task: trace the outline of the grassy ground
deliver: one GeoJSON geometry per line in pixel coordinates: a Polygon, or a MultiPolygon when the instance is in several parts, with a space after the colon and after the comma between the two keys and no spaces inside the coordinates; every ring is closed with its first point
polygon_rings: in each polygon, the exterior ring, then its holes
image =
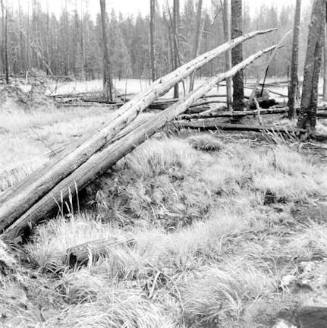
{"type": "MultiPolygon", "coordinates": [[[[65,217],[60,216],[39,226],[32,240],[23,248],[29,262],[23,266],[0,243],[0,324],[4,327],[246,327],[271,327],[277,318],[304,305],[326,303],[326,278],[322,273],[326,267],[327,228],[326,217],[327,174],[324,162],[305,151],[306,146],[293,141],[287,143],[277,138],[270,142],[240,134],[187,134],[176,135],[160,133],[118,163],[113,169],[87,189],[79,210],[71,208],[65,217]],[[68,248],[93,240],[116,238],[134,239],[133,245],[119,243],[105,249],[100,258],[89,256],[88,263],[83,266],[68,267],[66,255],[68,248]],[[310,282],[303,283],[308,262],[312,266],[310,282]]],[[[0,191],[3,191],[40,166],[57,151],[85,133],[94,131],[110,119],[110,111],[99,108],[54,110],[44,112],[4,112],[0,114],[1,151],[0,168],[0,191]]]]}

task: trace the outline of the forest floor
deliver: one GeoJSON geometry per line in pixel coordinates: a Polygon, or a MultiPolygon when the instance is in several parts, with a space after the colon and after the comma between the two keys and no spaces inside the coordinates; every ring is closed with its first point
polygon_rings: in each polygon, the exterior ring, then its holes
{"type": "MultiPolygon", "coordinates": [[[[312,306],[327,307],[327,144],[300,143],[296,140],[285,140],[276,135],[267,135],[244,133],[195,133],[164,130],[149,140],[119,162],[106,174],[81,193],[78,208],[72,203],[61,205],[67,208],[66,213],[40,224],[31,239],[20,253],[25,262],[14,256],[0,242],[0,327],[137,327],[141,328],[196,327],[272,327],[278,320],[286,320],[296,326],[299,321],[306,319],[302,309],[312,306]],[[99,258],[92,258],[84,265],[71,267],[66,262],[67,249],[89,241],[114,238],[133,240],[132,245],[118,243],[111,247],[99,258]]],[[[18,109],[0,111],[0,193],[15,184],[73,141],[100,128],[109,121],[113,111],[101,107],[53,109],[22,111],[18,109]]]]}

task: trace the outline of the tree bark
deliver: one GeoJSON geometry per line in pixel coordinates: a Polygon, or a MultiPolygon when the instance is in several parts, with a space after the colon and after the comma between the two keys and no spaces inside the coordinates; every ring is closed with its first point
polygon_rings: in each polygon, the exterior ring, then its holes
{"type": "MultiPolygon", "coordinates": [[[[196,30],[193,47],[193,58],[195,58],[198,56],[200,47],[201,37],[202,32],[201,29],[201,22],[202,10],[202,6],[203,0],[198,0],[197,14],[196,23],[196,30]]],[[[194,88],[195,72],[190,76],[190,84],[189,91],[193,91],[194,88]]],[[[224,41],[227,42],[227,40],[224,41]]]]}
{"type": "Polygon", "coordinates": [[[155,55],[155,19],[156,11],[155,4],[155,0],[150,0],[150,50],[151,70],[151,75],[152,81],[155,81],[156,79],[156,74],[155,55]]]}
{"type": "Polygon", "coordinates": [[[315,129],[316,123],[316,116],[318,100],[318,91],[319,75],[322,58],[322,49],[326,15],[326,0],[314,0],[311,19],[309,27],[307,49],[304,70],[304,76],[300,112],[297,124],[299,128],[304,128],[310,133],[315,129]]]}
{"type": "MultiPolygon", "coordinates": [[[[174,44],[173,50],[174,48],[173,55],[173,59],[174,69],[177,69],[179,66],[179,46],[178,48],[179,33],[180,7],[180,5],[179,0],[174,0],[173,7],[173,46],[174,44]]],[[[174,98],[179,98],[179,86],[177,83],[174,87],[174,98]]]]}
{"type": "Polygon", "coordinates": [[[326,101],[327,101],[327,24],[325,25],[324,34],[324,71],[323,76],[324,74],[323,87],[323,100],[326,101]]]}
{"type": "MultiPolygon", "coordinates": [[[[26,207],[22,215],[11,216],[10,222],[6,215],[1,215],[1,229],[6,231],[3,237],[9,239],[13,239],[27,231],[41,220],[47,217],[52,210],[57,207],[56,203],[61,199],[65,199],[70,195],[77,193],[76,186],[81,190],[98,176],[105,172],[120,159],[130,152],[149,137],[154,134],[169,121],[173,119],[178,115],[186,111],[188,107],[214,87],[219,82],[227,78],[232,76],[271,49],[271,47],[250,57],[243,62],[234,67],[228,72],[220,74],[209,80],[186,97],[166,110],[161,112],[120,139],[102,148],[76,169],[68,176],[59,170],[62,175],[62,179],[50,189],[48,187],[46,193],[43,193],[43,197],[38,199],[32,206],[26,207]]],[[[7,201],[3,203],[0,209],[3,214],[9,210],[13,200],[11,196],[7,197],[7,201]]],[[[26,194],[26,190],[18,203],[16,198],[16,210],[21,210],[20,206],[25,206],[26,196],[30,196],[30,193],[26,194]]],[[[42,175],[45,184],[53,183],[48,175],[45,180],[42,175]]],[[[177,82],[181,77],[180,73],[178,79],[173,79],[170,83],[177,82]]],[[[225,50],[229,49],[228,45],[221,46],[225,50]]],[[[209,56],[208,53],[203,56],[206,58],[205,63],[209,56]]],[[[182,68],[189,69],[190,63],[182,68]]],[[[34,184],[33,192],[38,192],[34,184]]],[[[119,132],[124,135],[124,131],[119,132]]],[[[129,126],[124,129],[128,130],[129,126]]],[[[202,54],[201,58],[204,59],[202,54]]]]}
{"type": "MultiPolygon", "coordinates": [[[[236,112],[225,111],[219,112],[213,112],[206,114],[198,113],[200,114],[194,114],[186,115],[186,114],[178,117],[178,120],[189,120],[187,121],[200,119],[217,118],[241,118],[249,116],[253,116],[257,115],[259,111],[257,110],[246,110],[248,111],[236,112]]],[[[270,115],[283,114],[288,113],[288,107],[284,107],[282,108],[281,108],[260,109],[260,115],[270,115]]],[[[323,110],[317,112],[317,117],[326,118],[327,118],[327,112],[323,110]]]]}
{"type": "Polygon", "coordinates": [[[8,52],[8,11],[6,7],[5,9],[2,1],[2,7],[4,11],[5,16],[4,19],[5,19],[4,26],[4,60],[5,72],[5,76],[6,84],[9,84],[9,71],[8,52]]]}
{"type": "MultiPolygon", "coordinates": [[[[231,0],[231,35],[232,39],[239,37],[243,34],[242,9],[242,0],[231,0]]],[[[237,111],[243,110],[244,106],[243,102],[244,96],[244,76],[243,71],[239,71],[233,78],[233,109],[237,111]]],[[[243,60],[243,48],[241,44],[232,49],[232,66],[235,66],[243,60]]]]}
{"type": "MultiPolygon", "coordinates": [[[[223,11],[223,18],[224,34],[224,38],[225,42],[228,42],[231,38],[231,26],[230,22],[231,18],[231,7],[230,0],[224,0],[223,11]]],[[[232,104],[233,100],[232,95],[232,79],[228,79],[226,80],[227,106],[228,110],[232,110],[232,104]]],[[[232,67],[231,58],[231,51],[227,51],[225,54],[225,68],[227,72],[232,67]]]]}
{"type": "Polygon", "coordinates": [[[109,55],[108,44],[107,21],[106,4],[106,0],[100,0],[101,17],[102,31],[103,53],[103,89],[104,96],[107,101],[113,101],[113,86],[111,72],[111,65],[109,55]]]}
{"type": "Polygon", "coordinates": [[[296,3],[295,15],[294,19],[293,38],[292,50],[291,69],[290,83],[288,93],[288,104],[289,110],[288,115],[289,119],[293,119],[296,114],[295,103],[298,87],[298,72],[299,50],[299,39],[300,31],[301,9],[301,0],[297,0],[296,3]]]}

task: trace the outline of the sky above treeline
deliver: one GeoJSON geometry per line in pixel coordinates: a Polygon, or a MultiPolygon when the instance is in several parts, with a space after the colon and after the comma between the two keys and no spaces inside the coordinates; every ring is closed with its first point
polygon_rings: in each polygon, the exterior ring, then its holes
{"type": "MultiPolygon", "coordinates": [[[[70,10],[77,8],[79,12],[88,12],[94,17],[99,11],[99,0],[38,0],[46,11],[47,8],[58,16],[66,4],[68,8],[70,10]]],[[[149,4],[150,0],[107,0],[107,10],[110,12],[113,8],[117,13],[120,12],[124,15],[132,15],[136,16],[140,14],[144,16],[149,14],[149,4]]],[[[251,15],[255,15],[263,4],[274,7],[279,10],[283,8],[283,6],[295,5],[296,0],[243,0],[244,5],[248,7],[251,15]]],[[[19,2],[24,11],[31,7],[32,0],[7,0],[6,2],[9,7],[17,8],[19,2]]],[[[204,0],[204,7],[210,8],[212,3],[220,2],[220,0],[204,0]]],[[[172,5],[173,0],[157,0],[161,8],[168,3],[172,5]]],[[[313,0],[303,0],[304,6],[308,6],[313,0]]],[[[181,0],[181,8],[186,0],[181,0]]],[[[195,4],[198,0],[194,0],[195,4]]]]}

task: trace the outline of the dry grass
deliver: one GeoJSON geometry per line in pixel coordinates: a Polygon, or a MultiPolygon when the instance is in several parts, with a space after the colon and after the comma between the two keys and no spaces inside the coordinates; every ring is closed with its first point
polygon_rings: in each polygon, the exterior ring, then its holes
{"type": "MultiPolygon", "coordinates": [[[[90,187],[89,201],[93,205],[87,211],[64,218],[59,217],[39,226],[33,240],[24,248],[38,267],[35,279],[22,272],[0,285],[0,305],[7,317],[0,322],[6,327],[213,327],[218,324],[222,327],[270,327],[281,309],[294,306],[298,301],[294,296],[278,289],[279,280],[293,267],[295,258],[311,259],[318,256],[326,258],[326,228],[324,223],[310,223],[299,226],[291,210],[327,194],[327,186],[322,169],[295,149],[281,143],[276,145],[264,144],[259,146],[247,141],[233,142],[220,135],[200,135],[184,138],[175,137],[151,139],[121,161],[107,174],[90,187]],[[85,242],[113,237],[126,237],[135,239],[135,247],[118,246],[109,250],[99,259],[79,268],[68,268],[65,259],[67,249],[85,242]]],[[[5,170],[0,181],[0,191],[16,183],[32,170],[42,165],[49,157],[47,146],[59,147],[86,131],[98,128],[110,115],[99,110],[92,113],[88,111],[80,115],[74,109],[67,113],[52,111],[42,116],[24,113],[20,122],[18,114],[8,115],[9,121],[2,123],[4,140],[0,147],[3,153],[0,163],[0,169],[5,170]],[[25,161],[20,165],[12,165],[21,161],[25,161]]],[[[0,262],[7,253],[3,253],[0,244],[0,262]]]]}

